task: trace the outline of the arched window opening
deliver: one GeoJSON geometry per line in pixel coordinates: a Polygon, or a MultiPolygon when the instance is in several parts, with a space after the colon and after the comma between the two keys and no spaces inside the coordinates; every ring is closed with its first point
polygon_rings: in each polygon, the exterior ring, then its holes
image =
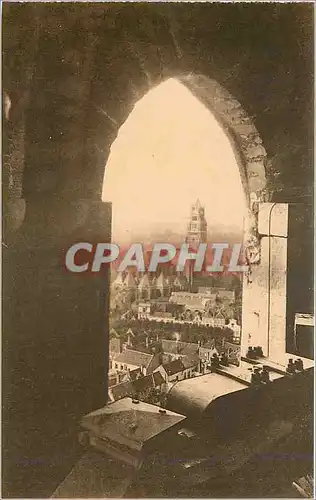
{"type": "MultiPolygon", "coordinates": [[[[237,339],[226,325],[231,318],[240,326],[241,321],[242,275],[228,270],[228,255],[234,244],[242,244],[243,238],[244,220],[247,214],[246,197],[242,183],[239,163],[231,139],[211,111],[182,83],[175,79],[169,79],[151,90],[137,103],[115,138],[105,170],[102,200],[112,203],[112,241],[125,250],[135,243],[142,243],[146,262],[150,261],[154,243],[172,243],[178,250],[183,243],[195,246],[200,243],[228,245],[229,249],[223,252],[224,271],[208,272],[204,266],[201,272],[196,272],[188,261],[181,272],[174,262],[162,265],[154,273],[130,267],[129,271],[135,277],[130,282],[133,289],[138,287],[135,300],[126,300],[126,289],[111,288],[111,301],[115,306],[112,310],[110,326],[115,328],[123,338],[129,327],[138,331],[133,340],[136,350],[154,353],[157,346],[162,350],[163,340],[172,338],[174,331],[181,331],[180,340],[198,344],[214,341],[224,345],[226,341],[237,339]],[[144,300],[149,304],[145,311],[141,304],[144,300]],[[145,331],[149,333],[146,343],[143,339],[145,331]],[[160,290],[169,291],[162,294],[160,290]]],[[[119,283],[117,265],[112,267],[112,280],[119,283]]],[[[209,251],[214,257],[214,248],[209,251]]]]}

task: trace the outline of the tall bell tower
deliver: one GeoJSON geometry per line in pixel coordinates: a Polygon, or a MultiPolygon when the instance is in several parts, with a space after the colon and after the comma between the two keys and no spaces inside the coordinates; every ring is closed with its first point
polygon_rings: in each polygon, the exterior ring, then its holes
{"type": "Polygon", "coordinates": [[[186,239],[186,243],[187,243],[194,248],[198,246],[201,243],[207,243],[207,222],[205,218],[205,210],[198,199],[191,207],[190,221],[188,227],[186,239]]]}
{"type": "MultiPolygon", "coordinates": [[[[191,207],[190,219],[187,230],[186,242],[189,246],[191,250],[197,250],[198,246],[202,243],[207,243],[207,222],[205,218],[205,210],[198,199],[191,207]]],[[[192,291],[193,283],[193,277],[194,261],[187,261],[185,269],[185,274],[188,280],[189,286],[189,290],[192,291]]]]}

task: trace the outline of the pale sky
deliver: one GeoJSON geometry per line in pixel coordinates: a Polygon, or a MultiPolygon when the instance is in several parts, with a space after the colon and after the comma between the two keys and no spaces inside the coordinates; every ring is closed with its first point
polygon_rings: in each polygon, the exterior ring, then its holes
{"type": "Polygon", "coordinates": [[[191,205],[198,198],[205,209],[209,232],[221,226],[236,226],[237,230],[242,227],[245,207],[245,198],[243,192],[237,163],[229,140],[212,114],[187,88],[175,79],[169,79],[149,92],[135,105],[134,109],[120,129],[117,138],[112,145],[110,155],[106,166],[102,200],[113,202],[112,225],[112,241],[119,243],[133,241],[133,235],[147,235],[155,231],[162,232],[166,229],[185,235],[191,205]]]}

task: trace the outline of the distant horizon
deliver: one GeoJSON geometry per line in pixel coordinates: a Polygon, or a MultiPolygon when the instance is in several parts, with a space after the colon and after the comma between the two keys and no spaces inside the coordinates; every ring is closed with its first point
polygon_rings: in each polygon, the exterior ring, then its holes
{"type": "MultiPolygon", "coordinates": [[[[186,237],[185,233],[176,232],[169,228],[160,231],[159,230],[143,233],[140,232],[126,231],[126,235],[118,240],[111,239],[113,242],[119,245],[129,245],[135,243],[160,243],[158,242],[172,243],[176,244],[185,242],[186,237]]],[[[225,227],[225,231],[219,229],[207,232],[207,243],[217,243],[221,242],[234,243],[240,243],[243,237],[243,230],[237,227],[225,227]]]]}
{"type": "MultiPolygon", "coordinates": [[[[148,242],[152,243],[161,242],[181,243],[185,242],[186,236],[187,225],[189,221],[188,217],[182,232],[180,228],[177,230],[170,227],[166,227],[158,223],[153,225],[150,231],[145,231],[129,229],[125,229],[125,236],[121,234],[121,238],[117,240],[112,239],[113,242],[119,245],[129,245],[133,243],[137,243],[148,242]]],[[[218,226],[212,228],[208,227],[207,232],[207,243],[224,242],[241,242],[243,235],[243,228],[236,226],[228,225],[222,226],[218,226]]]]}

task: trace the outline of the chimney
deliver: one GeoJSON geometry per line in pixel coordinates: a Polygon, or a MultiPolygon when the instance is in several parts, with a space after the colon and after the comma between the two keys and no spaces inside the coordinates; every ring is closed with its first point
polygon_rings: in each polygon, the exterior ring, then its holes
{"type": "Polygon", "coordinates": [[[198,368],[199,366],[199,373],[203,373],[204,369],[204,363],[203,365],[202,360],[200,360],[199,363],[198,368]]]}
{"type": "Polygon", "coordinates": [[[180,333],[179,332],[175,332],[174,336],[177,343],[180,339],[180,333]]]}

